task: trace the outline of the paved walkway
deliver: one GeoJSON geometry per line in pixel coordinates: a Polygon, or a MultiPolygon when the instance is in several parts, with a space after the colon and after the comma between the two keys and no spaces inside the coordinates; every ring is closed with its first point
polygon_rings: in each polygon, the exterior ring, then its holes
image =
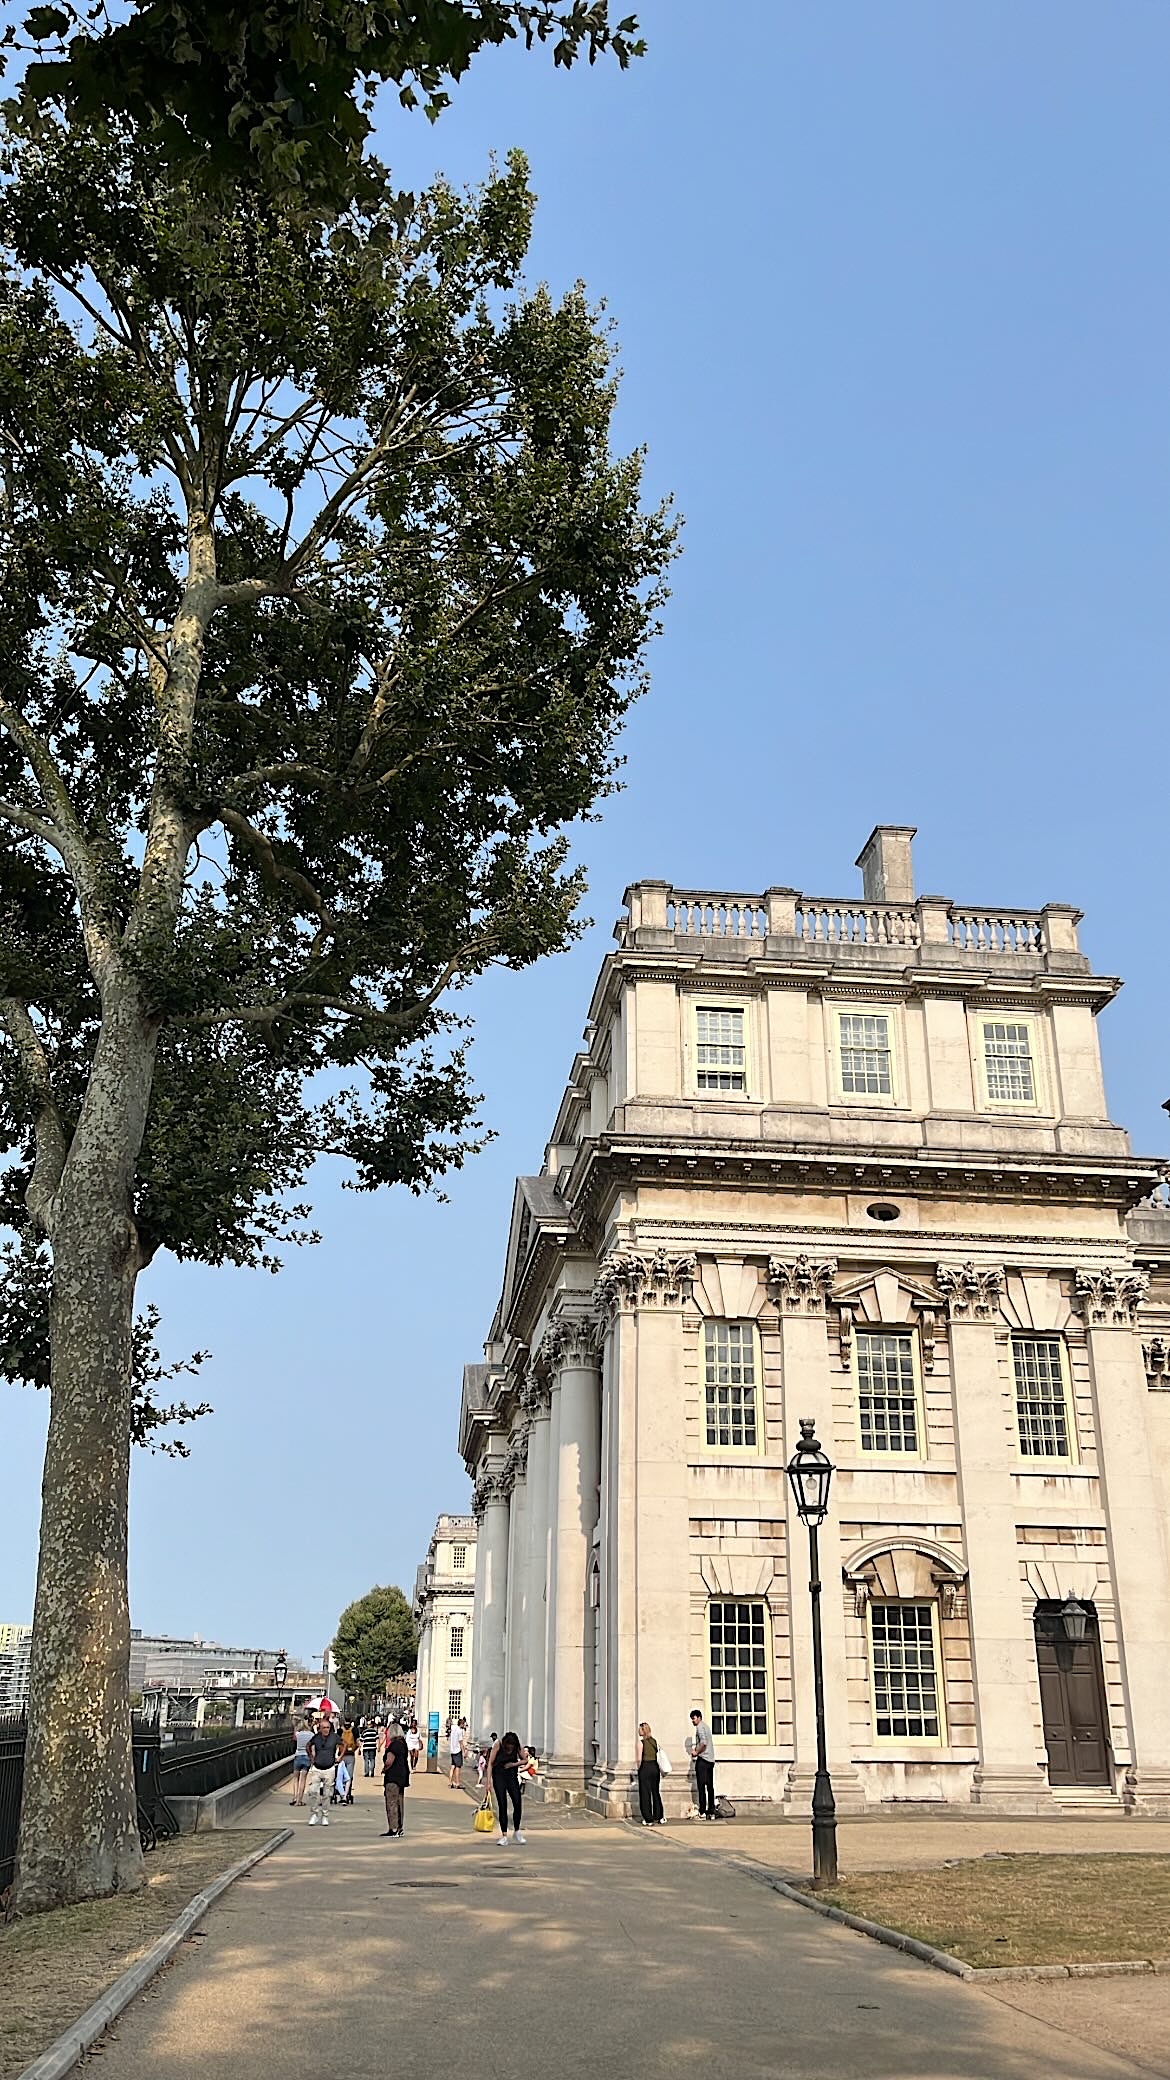
{"type": "Polygon", "coordinates": [[[577,1816],[534,1810],[527,1846],[502,1848],[472,1831],[472,1806],[438,1778],[418,1778],[408,1794],[406,1839],[379,1840],[383,1817],[374,1786],[359,1777],[355,1807],[333,1810],[329,1829],[313,1828],[277,1794],[248,1814],[249,1826],[294,1823],[294,1839],[225,1895],[197,1940],[118,2025],[102,2056],[102,2080],[262,2080],[286,2080],[290,2073],[474,2072],[479,2080],[688,2080],[1028,2080],[1113,2080],[1154,2070],[1091,2048],[1076,2035],[819,1920],[714,1859],[692,1862],[668,1841],[577,1816]]]}

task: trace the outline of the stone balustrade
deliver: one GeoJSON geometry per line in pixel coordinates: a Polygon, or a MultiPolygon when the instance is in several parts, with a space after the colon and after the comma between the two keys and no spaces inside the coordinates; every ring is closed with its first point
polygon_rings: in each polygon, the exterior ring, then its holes
{"type": "Polygon", "coordinates": [[[760,894],[682,889],[663,881],[641,881],[625,891],[627,910],[614,935],[626,948],[693,948],[697,942],[718,940],[739,955],[761,953],[832,958],[881,951],[884,965],[899,954],[918,966],[1011,962],[1013,966],[1087,969],[1076,934],[1081,913],[1070,906],[1052,903],[1037,911],[968,905],[929,895],[905,902],[877,902],[864,898],[822,898],[786,888],[772,888],[760,894]]]}

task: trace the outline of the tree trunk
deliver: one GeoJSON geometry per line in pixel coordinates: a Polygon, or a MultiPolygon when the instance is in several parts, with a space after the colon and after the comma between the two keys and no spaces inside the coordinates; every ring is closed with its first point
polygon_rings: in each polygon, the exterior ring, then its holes
{"type": "Polygon", "coordinates": [[[130,1742],[127,1538],[133,1307],[140,1255],[132,1211],[132,1188],[153,1072],[155,1039],[130,990],[105,1015],[87,1095],[54,1205],[51,1410],[43,1480],[39,1567],[34,1618],[26,1763],[14,1902],[16,1912],[32,1912],[137,1888],[143,1883],[130,1742]]]}

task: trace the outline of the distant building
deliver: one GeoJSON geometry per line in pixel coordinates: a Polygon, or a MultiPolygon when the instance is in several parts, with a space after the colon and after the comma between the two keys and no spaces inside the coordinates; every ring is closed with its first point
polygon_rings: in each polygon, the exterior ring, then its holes
{"type": "MultiPolygon", "coordinates": [[[[648,1719],[677,1755],[694,1705],[709,1717],[722,1791],[806,1814],[816,1765],[807,1540],[784,1470],[809,1416],[836,1469],[820,1543],[829,1760],[841,1808],[920,1802],[1027,1814],[1070,1804],[1170,1814],[1170,1551],[1170,1216],[1159,1162],[1138,1158],[1107,1108],[1095,1020],[1120,987],[1081,952],[1075,908],[970,905],[914,893],[909,828],[879,827],[863,849],[861,892],[826,900],[778,886],[749,896],[636,883],[599,978],[540,1177],[518,1179],[499,1304],[481,1364],[465,1369],[460,1441],[479,1521],[473,1727],[512,1725],[547,1751],[549,1786],[609,1814],[629,1811],[638,1721],[648,1719]]],[[[688,1776],[676,1763],[666,1802],[681,1810],[688,1776]]]]}
{"type": "Polygon", "coordinates": [[[415,1713],[422,1728],[430,1712],[438,1712],[441,1729],[449,1719],[470,1716],[476,1573],[476,1519],[472,1516],[444,1514],[438,1518],[426,1558],[416,1574],[414,1614],[419,1634],[415,1713]]]}
{"type": "Polygon", "coordinates": [[[130,1658],[130,1690],[137,1693],[149,1688],[192,1689],[208,1685],[229,1689],[255,1682],[258,1686],[270,1687],[280,1650],[230,1647],[195,1636],[191,1638],[148,1635],[132,1630],[130,1658]]]}
{"type": "Polygon", "coordinates": [[[5,1624],[0,1627],[0,1712],[25,1709],[28,1699],[32,1625],[5,1624]]]}

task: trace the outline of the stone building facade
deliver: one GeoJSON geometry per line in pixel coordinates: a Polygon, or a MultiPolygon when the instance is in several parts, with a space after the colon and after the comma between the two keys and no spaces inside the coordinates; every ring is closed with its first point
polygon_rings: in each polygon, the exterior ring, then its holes
{"type": "MultiPolygon", "coordinates": [[[[780,887],[749,897],[635,884],[596,989],[541,1175],[517,1183],[501,1297],[481,1364],[466,1371],[459,1437],[479,1519],[473,1726],[512,1724],[546,1756],[549,1788],[611,1813],[629,1809],[637,1724],[644,1717],[678,1753],[693,1704],[711,1717],[723,1791],[806,1810],[815,1764],[807,1544],[783,1471],[808,1414],[837,1467],[821,1548],[829,1760],[842,1810],[908,1800],[1041,1813],[1068,1801],[1170,1813],[1170,1221],[1159,1163],[1136,1158],[1107,1111],[1095,1020],[1120,985],[1090,971],[1072,907],[995,910],[913,893],[910,829],[879,827],[862,853],[863,894],[826,901],[780,887]]],[[[688,1794],[679,1769],[666,1787],[677,1808],[688,1794]]]]}
{"type": "Polygon", "coordinates": [[[438,1517],[426,1557],[415,1576],[414,1615],[419,1635],[415,1701],[415,1713],[424,1731],[429,1713],[438,1711],[441,1730],[450,1717],[471,1716],[477,1523],[474,1516],[445,1514],[438,1517]]]}

